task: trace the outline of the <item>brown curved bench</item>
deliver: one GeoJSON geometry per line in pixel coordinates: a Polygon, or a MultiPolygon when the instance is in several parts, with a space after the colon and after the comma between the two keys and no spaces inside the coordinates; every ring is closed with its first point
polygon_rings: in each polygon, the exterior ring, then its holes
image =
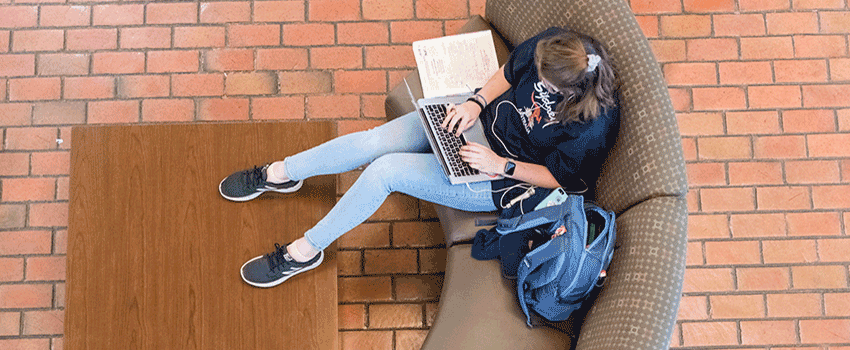
{"type": "MultiPolygon", "coordinates": [[[[517,301],[514,282],[501,278],[499,261],[477,261],[470,256],[471,240],[478,228],[474,224],[476,218],[496,215],[492,213],[469,213],[438,206],[437,213],[446,236],[448,259],[439,310],[422,349],[537,349],[560,348],[595,349],[668,349],[678,309],[685,267],[687,216],[686,200],[687,184],[680,137],[675,116],[660,68],[627,3],[622,0],[575,0],[569,1],[487,0],[485,20],[477,16],[472,18],[461,31],[466,32],[493,28],[508,44],[497,41],[497,52],[501,63],[505,62],[509,48],[551,26],[564,26],[595,37],[606,45],[621,76],[621,126],[617,141],[606,162],[598,181],[596,202],[617,214],[617,247],[604,287],[595,301],[566,321],[545,327],[528,328],[517,301]]],[[[406,91],[397,86],[386,99],[387,116],[393,118],[414,110],[406,91]]],[[[418,75],[415,71],[408,78],[412,87],[418,87],[418,75]]]]}

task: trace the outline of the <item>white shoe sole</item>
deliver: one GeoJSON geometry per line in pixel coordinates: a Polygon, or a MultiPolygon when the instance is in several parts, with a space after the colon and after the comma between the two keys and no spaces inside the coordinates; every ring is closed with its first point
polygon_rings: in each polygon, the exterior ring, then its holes
{"type": "Polygon", "coordinates": [[[292,187],[284,189],[263,189],[250,195],[243,197],[231,197],[224,194],[222,190],[222,185],[226,178],[220,182],[219,187],[219,192],[222,197],[231,201],[240,202],[248,201],[256,198],[262,194],[271,191],[281,193],[292,193],[298,191],[302,186],[304,181],[298,181],[296,185],[292,187]]]}
{"type": "Polygon", "coordinates": [[[243,272],[246,265],[258,259],[266,257],[262,255],[252,259],[241,266],[240,270],[240,274],[243,281],[250,285],[257,287],[264,288],[268,288],[276,286],[297,275],[304,272],[311,270],[315,268],[321,264],[324,258],[323,252],[320,252],[321,255],[319,259],[313,264],[305,267],[292,274],[283,277],[277,280],[265,283],[252,282],[246,279],[243,272]]]}

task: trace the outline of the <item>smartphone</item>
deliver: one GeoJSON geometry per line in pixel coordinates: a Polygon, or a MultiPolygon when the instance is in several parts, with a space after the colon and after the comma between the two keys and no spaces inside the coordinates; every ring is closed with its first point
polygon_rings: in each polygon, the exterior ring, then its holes
{"type": "Polygon", "coordinates": [[[555,189],[536,206],[534,210],[537,210],[551,206],[558,205],[566,201],[568,194],[560,187],[555,189]]]}

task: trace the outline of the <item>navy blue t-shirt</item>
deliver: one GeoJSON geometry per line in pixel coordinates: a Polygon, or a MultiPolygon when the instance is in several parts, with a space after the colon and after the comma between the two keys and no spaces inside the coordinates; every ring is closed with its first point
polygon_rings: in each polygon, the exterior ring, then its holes
{"type": "MultiPolygon", "coordinates": [[[[618,106],[607,108],[598,118],[584,123],[574,122],[563,124],[554,119],[556,106],[560,103],[568,103],[561,94],[550,94],[539,79],[534,61],[534,54],[538,41],[565,30],[561,28],[552,27],[518,45],[512,53],[504,67],[505,78],[511,85],[510,89],[486,106],[480,115],[488,141],[496,154],[523,162],[545,165],[561,186],[568,191],[579,191],[585,188],[581,180],[588,185],[587,198],[593,198],[595,184],[609,150],[613,146],[617,133],[619,114],[618,106]]],[[[493,192],[493,200],[499,210],[512,199],[526,191],[518,188],[510,190],[503,198],[503,192],[493,192]]],[[[491,180],[492,190],[498,191],[520,182],[514,179],[491,180]]]]}

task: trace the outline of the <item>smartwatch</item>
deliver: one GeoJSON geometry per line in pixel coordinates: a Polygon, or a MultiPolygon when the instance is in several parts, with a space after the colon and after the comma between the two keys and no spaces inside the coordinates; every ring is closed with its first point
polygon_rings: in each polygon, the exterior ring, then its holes
{"type": "Polygon", "coordinates": [[[516,168],[516,164],[511,160],[509,159],[508,158],[504,168],[503,173],[511,177],[514,173],[516,168]]]}

